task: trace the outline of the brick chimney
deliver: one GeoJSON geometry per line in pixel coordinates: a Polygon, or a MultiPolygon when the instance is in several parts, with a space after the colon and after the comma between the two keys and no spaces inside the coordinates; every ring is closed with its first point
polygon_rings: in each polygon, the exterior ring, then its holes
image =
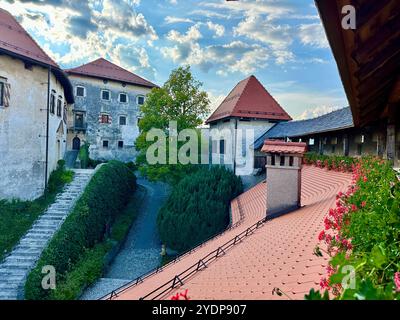
{"type": "Polygon", "coordinates": [[[266,140],[261,150],[267,154],[266,177],[267,175],[267,216],[277,216],[294,210],[300,207],[301,193],[301,181],[302,159],[307,148],[306,143],[298,142],[287,142],[276,140],[266,140]]]}

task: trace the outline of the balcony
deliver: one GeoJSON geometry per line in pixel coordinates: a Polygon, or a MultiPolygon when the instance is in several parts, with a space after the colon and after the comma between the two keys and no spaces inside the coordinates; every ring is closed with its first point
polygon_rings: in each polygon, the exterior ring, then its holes
{"type": "Polygon", "coordinates": [[[81,122],[75,122],[75,123],[69,126],[68,129],[71,131],[79,131],[85,133],[87,129],[87,123],[81,122]]]}

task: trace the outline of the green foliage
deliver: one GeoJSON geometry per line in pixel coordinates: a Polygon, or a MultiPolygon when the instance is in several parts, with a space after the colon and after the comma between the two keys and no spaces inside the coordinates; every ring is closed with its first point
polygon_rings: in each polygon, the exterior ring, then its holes
{"type": "MultiPolygon", "coordinates": [[[[150,180],[162,180],[175,183],[177,181],[191,170],[184,165],[169,163],[169,158],[167,155],[167,164],[149,165],[146,159],[146,151],[155,141],[146,141],[146,136],[151,129],[160,129],[168,135],[169,121],[176,121],[178,133],[184,129],[194,129],[202,123],[205,117],[209,112],[209,106],[210,102],[206,92],[201,90],[202,83],[195,79],[191,73],[190,66],[174,69],[167,81],[161,88],[154,88],[148,95],[145,103],[141,109],[143,116],[139,124],[141,132],[140,136],[136,139],[136,148],[141,152],[137,158],[137,162],[140,166],[142,174],[145,174],[150,180]]],[[[168,155],[170,146],[168,138],[164,152],[168,155]]],[[[183,143],[181,141],[178,145],[178,149],[183,143]]]]}
{"type": "Polygon", "coordinates": [[[86,251],[103,242],[109,234],[112,225],[118,215],[125,207],[136,187],[136,179],[133,173],[122,163],[116,161],[112,161],[100,168],[92,178],[81,197],[77,202],[73,210],[42,254],[36,268],[32,270],[28,277],[25,287],[25,295],[27,299],[49,299],[53,293],[42,289],[41,284],[41,280],[43,276],[41,272],[43,266],[48,265],[54,266],[57,272],[57,282],[62,282],[75,267],[86,251]]]}
{"type": "Polygon", "coordinates": [[[65,171],[65,162],[61,159],[58,164],[58,168],[51,173],[48,183],[48,187],[43,196],[33,201],[27,201],[11,200],[13,201],[0,200],[0,260],[8,253],[10,252],[20,239],[30,228],[35,220],[45,211],[48,206],[54,202],[57,195],[62,189],[65,184],[73,180],[73,171],[65,171]]]}
{"type": "Polygon", "coordinates": [[[243,189],[241,179],[228,170],[223,167],[214,166],[210,168],[200,168],[195,172],[182,179],[174,188],[169,198],[160,211],[157,222],[161,240],[169,247],[173,249],[181,252],[193,247],[226,228],[229,222],[229,213],[230,201],[241,193],[243,189]]]}
{"type": "Polygon", "coordinates": [[[352,171],[352,167],[359,159],[351,157],[346,156],[332,155],[322,155],[313,152],[309,152],[304,155],[304,163],[307,164],[315,165],[322,168],[326,168],[330,170],[348,171],[352,171]]]}
{"type": "Polygon", "coordinates": [[[90,160],[89,155],[89,145],[88,143],[84,143],[80,148],[78,156],[79,159],[81,164],[81,168],[83,169],[87,169],[89,165],[90,160]]]}
{"type": "Polygon", "coordinates": [[[311,289],[308,295],[305,295],[305,300],[329,300],[329,295],[328,291],[325,291],[322,295],[320,291],[316,291],[313,289],[311,289]]]}
{"type": "Polygon", "coordinates": [[[347,208],[340,222],[337,237],[351,241],[351,250],[342,250],[334,254],[329,263],[333,271],[329,276],[328,283],[337,299],[343,300],[394,299],[400,299],[400,292],[396,292],[394,277],[395,273],[400,271],[400,183],[396,173],[388,162],[375,158],[367,157],[360,160],[353,166],[353,179],[354,183],[346,194],[338,195],[340,206],[347,208]],[[345,266],[352,266],[355,274],[354,288],[342,288],[342,281],[345,275],[344,271],[345,266]]]}

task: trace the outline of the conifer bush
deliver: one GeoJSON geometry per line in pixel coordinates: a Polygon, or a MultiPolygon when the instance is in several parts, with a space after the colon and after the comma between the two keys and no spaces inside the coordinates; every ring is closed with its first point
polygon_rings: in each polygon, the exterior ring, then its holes
{"type": "Polygon", "coordinates": [[[49,265],[55,267],[57,278],[57,282],[64,279],[80,260],[87,250],[91,249],[104,240],[110,231],[110,228],[119,212],[125,208],[130,197],[136,188],[136,178],[132,171],[123,163],[116,161],[110,161],[98,170],[92,178],[76,205],[59,230],[52,239],[47,247],[42,254],[36,267],[32,270],[27,279],[25,287],[25,298],[34,300],[49,299],[51,295],[51,290],[44,290],[42,287],[42,280],[44,276],[42,273],[42,267],[49,265]]]}
{"type": "Polygon", "coordinates": [[[185,177],[175,186],[169,198],[166,203],[161,209],[157,220],[158,228],[161,240],[170,248],[181,252],[191,248],[199,244],[210,237],[224,230],[229,224],[229,215],[230,201],[239,195],[243,191],[243,187],[241,179],[228,169],[219,166],[215,166],[210,168],[204,167],[185,177]]]}

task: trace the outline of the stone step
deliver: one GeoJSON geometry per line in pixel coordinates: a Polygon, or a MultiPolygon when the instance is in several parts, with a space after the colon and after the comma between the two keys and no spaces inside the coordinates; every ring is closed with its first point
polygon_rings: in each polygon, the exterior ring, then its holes
{"type": "Polygon", "coordinates": [[[0,276],[20,276],[22,277],[26,275],[26,271],[20,270],[21,269],[6,268],[2,267],[1,269],[0,267],[0,276]]]}
{"type": "Polygon", "coordinates": [[[10,269],[21,270],[27,271],[28,270],[32,267],[32,263],[28,262],[13,262],[5,261],[2,263],[2,267],[10,269]]]}
{"type": "Polygon", "coordinates": [[[20,274],[22,275],[0,275],[0,283],[16,283],[20,282],[25,279],[25,274],[20,274]]]}
{"type": "Polygon", "coordinates": [[[32,226],[32,230],[41,230],[45,232],[48,231],[52,231],[52,232],[56,229],[55,224],[53,228],[51,225],[37,224],[36,224],[32,226]]]}
{"type": "Polygon", "coordinates": [[[25,239],[31,239],[36,240],[36,239],[40,240],[43,239],[45,240],[50,238],[51,237],[47,234],[39,233],[34,233],[31,231],[29,231],[24,238],[25,239]]]}
{"type": "Polygon", "coordinates": [[[34,256],[20,256],[22,255],[17,256],[13,254],[13,255],[8,257],[5,259],[5,263],[24,263],[28,264],[28,263],[32,264],[36,261],[38,257],[34,256]]]}
{"type": "Polygon", "coordinates": [[[38,234],[49,235],[51,236],[55,231],[55,229],[44,229],[33,227],[29,232],[33,234],[38,234]]]}
{"type": "Polygon", "coordinates": [[[23,246],[41,247],[43,247],[46,245],[47,241],[46,239],[37,239],[25,238],[20,241],[20,245],[23,246]]]}
{"type": "Polygon", "coordinates": [[[39,255],[42,251],[42,249],[38,247],[37,247],[33,249],[20,249],[16,248],[13,252],[13,257],[14,255],[19,256],[23,256],[28,257],[35,256],[39,255]]]}
{"type": "Polygon", "coordinates": [[[52,216],[44,215],[46,216],[42,216],[40,219],[40,221],[58,221],[62,220],[62,217],[56,216],[52,216]]]}

